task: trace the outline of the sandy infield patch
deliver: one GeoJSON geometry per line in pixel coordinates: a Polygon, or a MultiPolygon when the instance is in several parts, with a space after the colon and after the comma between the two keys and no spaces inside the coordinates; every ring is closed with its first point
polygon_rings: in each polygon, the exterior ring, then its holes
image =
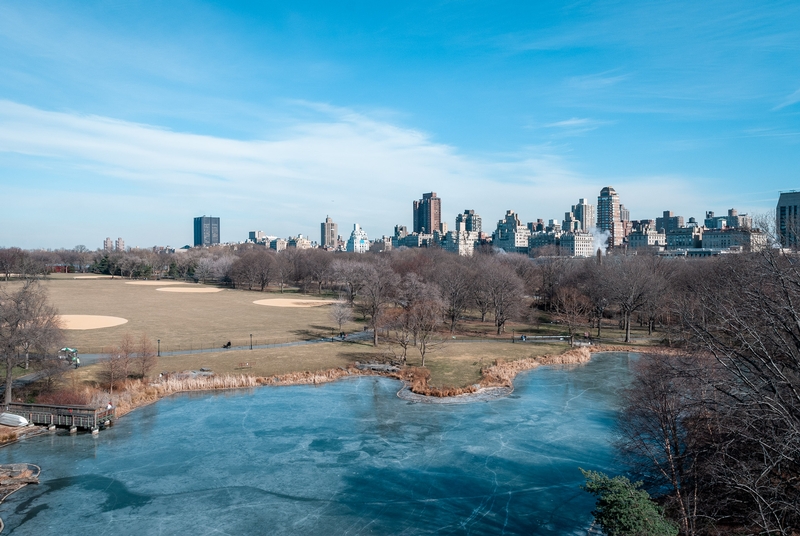
{"type": "Polygon", "coordinates": [[[257,300],[253,302],[254,304],[278,307],[294,308],[301,307],[315,307],[327,305],[335,302],[331,301],[319,300],[290,299],[284,298],[279,298],[277,299],[271,299],[257,300]]]}
{"type": "Polygon", "coordinates": [[[93,276],[76,276],[73,278],[77,280],[80,279],[109,279],[112,277],[110,276],[105,276],[95,275],[93,276]]]}
{"type": "Polygon", "coordinates": [[[59,315],[63,329],[72,330],[82,330],[97,329],[111,327],[127,323],[128,319],[110,316],[86,315],[59,315]]]}
{"type": "Polygon", "coordinates": [[[162,286],[171,285],[192,284],[190,283],[179,282],[171,281],[130,281],[125,283],[130,285],[153,286],[162,286]]]}
{"type": "Polygon", "coordinates": [[[165,288],[156,288],[157,291],[171,292],[188,293],[211,293],[220,292],[224,289],[215,288],[203,287],[198,288],[186,287],[169,287],[165,288]]]}

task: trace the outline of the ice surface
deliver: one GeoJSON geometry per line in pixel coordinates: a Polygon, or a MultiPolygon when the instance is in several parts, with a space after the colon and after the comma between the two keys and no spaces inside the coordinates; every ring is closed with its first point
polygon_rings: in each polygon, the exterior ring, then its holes
{"type": "Polygon", "coordinates": [[[132,413],[98,436],[61,434],[34,438],[0,450],[0,463],[30,462],[42,466],[42,482],[14,494],[0,508],[8,534],[64,535],[191,534],[404,534],[585,534],[592,517],[593,498],[578,488],[583,479],[577,467],[618,473],[611,446],[617,390],[628,381],[628,354],[597,354],[591,363],[575,367],[545,367],[518,376],[512,397],[463,405],[414,404],[397,398],[398,382],[363,376],[317,387],[297,386],[175,396],[132,413]]]}

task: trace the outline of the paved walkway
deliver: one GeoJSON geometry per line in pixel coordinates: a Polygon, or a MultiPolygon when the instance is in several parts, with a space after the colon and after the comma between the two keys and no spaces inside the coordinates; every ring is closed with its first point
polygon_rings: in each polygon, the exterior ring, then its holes
{"type": "MultiPolygon", "coordinates": [[[[326,338],[273,344],[257,345],[253,345],[252,350],[308,345],[328,342],[347,341],[356,341],[371,340],[372,336],[372,331],[363,331],[349,334],[343,339],[336,337],[332,339],[326,338]]],[[[168,356],[183,355],[214,352],[224,352],[238,350],[251,350],[250,345],[244,346],[235,346],[228,349],[217,348],[198,350],[186,350],[165,352],[161,352],[162,357],[168,356]]],[[[45,377],[46,373],[42,371],[39,371],[16,378],[13,382],[12,389],[18,389],[45,377]]],[[[87,354],[79,356],[82,365],[90,365],[98,362],[107,356],[107,354],[87,354]]],[[[0,393],[4,393],[5,385],[0,385],[0,393]]]]}

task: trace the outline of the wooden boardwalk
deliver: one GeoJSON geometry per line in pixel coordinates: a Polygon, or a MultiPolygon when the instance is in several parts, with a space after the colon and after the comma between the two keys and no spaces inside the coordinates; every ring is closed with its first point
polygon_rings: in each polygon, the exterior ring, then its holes
{"type": "Polygon", "coordinates": [[[60,406],[33,404],[26,404],[12,403],[7,406],[6,412],[21,416],[27,419],[30,423],[40,425],[50,425],[80,428],[91,430],[95,430],[110,423],[115,417],[115,409],[99,409],[89,406],[60,406]]]}

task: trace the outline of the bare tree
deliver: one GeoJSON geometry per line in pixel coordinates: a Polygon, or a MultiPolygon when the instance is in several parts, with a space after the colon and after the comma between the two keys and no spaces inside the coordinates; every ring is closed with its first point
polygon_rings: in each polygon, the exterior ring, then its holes
{"type": "Polygon", "coordinates": [[[136,341],[130,333],[125,333],[122,337],[119,343],[115,349],[115,352],[119,358],[122,369],[122,379],[126,379],[129,375],[136,357],[137,347],[136,341]]]}
{"type": "Polygon", "coordinates": [[[245,287],[249,290],[258,285],[258,262],[259,252],[251,250],[246,252],[234,262],[231,271],[232,277],[234,284],[240,287],[245,287]]]}
{"type": "Polygon", "coordinates": [[[575,287],[570,285],[559,285],[554,294],[552,305],[555,315],[560,320],[567,325],[571,344],[574,344],[574,335],[575,329],[584,318],[586,314],[591,308],[589,299],[579,290],[575,287]]]}
{"type": "Polygon", "coordinates": [[[213,277],[215,272],[214,259],[210,257],[203,257],[198,260],[194,271],[196,280],[197,279],[201,284],[209,280],[213,277]]]}
{"type": "Polygon", "coordinates": [[[589,312],[591,320],[597,324],[597,337],[600,338],[602,334],[602,322],[605,312],[611,301],[609,287],[608,283],[609,277],[607,265],[598,263],[595,259],[590,259],[585,262],[583,269],[578,275],[576,281],[587,297],[590,304],[590,310],[589,312]]]}
{"type": "Polygon", "coordinates": [[[176,255],[176,269],[180,278],[184,280],[188,279],[190,274],[194,273],[198,261],[196,257],[188,252],[176,255]]]}
{"type": "Polygon", "coordinates": [[[342,332],[342,328],[344,324],[352,320],[352,307],[348,304],[346,300],[338,300],[337,302],[333,303],[329,312],[331,320],[337,324],[339,332],[342,332]]]}
{"type": "Polygon", "coordinates": [[[60,345],[62,336],[56,311],[48,302],[46,293],[35,281],[27,281],[18,290],[10,292],[5,289],[0,289],[0,353],[5,369],[5,404],[10,404],[12,396],[13,368],[27,362],[30,352],[36,352],[38,356],[44,358],[60,345]]]}
{"type": "Polygon", "coordinates": [[[343,285],[349,302],[353,303],[363,287],[366,275],[368,265],[362,261],[344,260],[335,260],[332,265],[333,278],[342,285],[343,285]]]}
{"type": "Polygon", "coordinates": [[[399,282],[399,276],[385,263],[377,263],[373,265],[365,265],[363,287],[358,307],[369,319],[369,325],[373,331],[373,345],[378,346],[378,331],[381,326],[385,310],[393,301],[399,282]]]}
{"type": "Polygon", "coordinates": [[[293,256],[294,251],[286,250],[278,253],[275,258],[275,272],[280,288],[280,292],[283,293],[285,285],[292,281],[295,273],[295,268],[293,256]]]}
{"type": "Polygon", "coordinates": [[[320,249],[310,249],[304,251],[303,257],[306,265],[305,271],[312,281],[316,282],[318,294],[322,293],[323,284],[330,278],[332,267],[332,256],[330,252],[320,249]]]}
{"type": "Polygon", "coordinates": [[[454,332],[458,321],[466,311],[470,303],[470,281],[474,278],[474,274],[470,272],[459,256],[452,259],[448,259],[441,267],[437,275],[437,280],[445,307],[445,315],[449,322],[450,332],[454,332]]]}
{"type": "Polygon", "coordinates": [[[521,308],[524,291],[523,283],[511,267],[502,263],[495,262],[486,273],[482,273],[482,278],[485,282],[485,289],[494,314],[494,319],[497,330],[497,335],[501,335],[505,329],[505,324],[519,314],[521,308]]]}
{"type": "Polygon", "coordinates": [[[644,354],[634,366],[634,379],[622,397],[623,409],[620,421],[620,446],[640,475],[646,477],[653,487],[668,491],[666,505],[672,516],[678,519],[682,535],[697,534],[698,523],[702,521],[699,510],[700,476],[699,460],[702,456],[703,447],[699,445],[693,428],[705,428],[701,401],[704,397],[702,382],[697,379],[710,373],[707,359],[700,358],[686,359],[678,354],[644,354]]]}
{"type": "Polygon", "coordinates": [[[718,489],[705,498],[728,497],[730,502],[722,506],[740,524],[757,526],[766,533],[789,534],[800,527],[800,434],[800,305],[800,270],[793,256],[784,256],[780,250],[766,248],[759,253],[719,259],[703,266],[703,277],[695,277],[687,290],[695,295],[694,306],[680,311],[683,329],[689,333],[688,344],[699,352],[713,356],[719,366],[719,373],[712,376],[704,375],[713,391],[703,407],[713,416],[708,421],[714,424],[709,441],[714,450],[708,458],[706,474],[711,476],[718,489]]]}
{"type": "Polygon", "coordinates": [[[137,343],[135,361],[135,368],[138,374],[140,374],[142,378],[146,378],[150,373],[156,364],[156,349],[151,339],[144,333],[142,333],[137,343]]]}
{"type": "Polygon", "coordinates": [[[632,257],[620,256],[611,258],[615,261],[608,278],[606,282],[611,299],[619,305],[623,320],[623,326],[625,333],[624,342],[631,342],[631,320],[633,313],[644,307],[660,287],[658,283],[660,275],[656,269],[657,257],[632,257]]]}
{"type": "Polygon", "coordinates": [[[6,281],[8,281],[11,274],[18,270],[18,265],[22,255],[22,250],[19,248],[13,247],[11,248],[6,248],[0,249],[0,273],[2,273],[6,281]]]}
{"type": "Polygon", "coordinates": [[[124,365],[121,356],[112,351],[107,357],[100,362],[100,376],[109,387],[109,393],[112,394],[115,384],[125,378],[124,365]]]}
{"type": "Polygon", "coordinates": [[[445,339],[438,334],[438,329],[442,323],[442,317],[444,309],[444,305],[439,296],[432,293],[425,296],[414,304],[410,311],[409,317],[417,348],[420,354],[422,365],[424,368],[426,355],[439,348],[444,344],[445,339]]]}
{"type": "Polygon", "coordinates": [[[112,252],[107,255],[106,259],[106,263],[108,271],[112,278],[119,272],[121,264],[123,260],[123,254],[116,252],[112,252]]]}

